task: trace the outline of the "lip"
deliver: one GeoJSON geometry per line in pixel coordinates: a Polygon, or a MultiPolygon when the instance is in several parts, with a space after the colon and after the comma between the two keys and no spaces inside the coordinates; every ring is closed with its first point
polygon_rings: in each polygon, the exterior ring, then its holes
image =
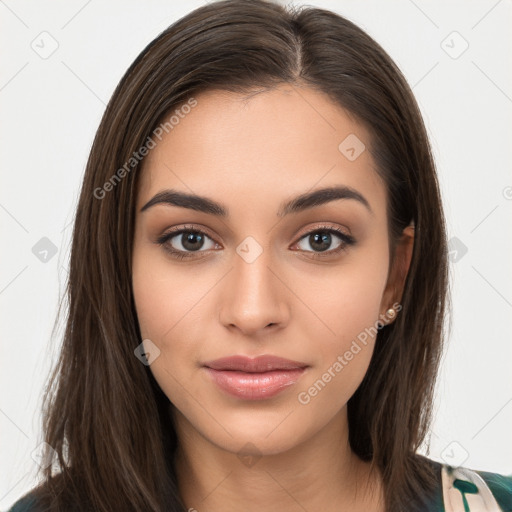
{"type": "Polygon", "coordinates": [[[204,364],[205,369],[220,389],[233,396],[247,400],[260,400],[273,397],[288,387],[296,383],[309,366],[307,364],[299,362],[268,355],[264,355],[253,359],[243,356],[234,356],[211,361],[204,364]]]}
{"type": "Polygon", "coordinates": [[[214,370],[236,370],[249,373],[259,373],[277,370],[293,370],[308,367],[306,363],[299,362],[270,355],[264,355],[254,358],[250,358],[246,356],[238,355],[222,358],[204,363],[205,366],[214,370]]]}

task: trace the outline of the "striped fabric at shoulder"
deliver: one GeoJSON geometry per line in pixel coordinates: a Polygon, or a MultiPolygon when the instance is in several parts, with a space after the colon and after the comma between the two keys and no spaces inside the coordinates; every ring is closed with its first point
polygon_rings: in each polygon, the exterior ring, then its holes
{"type": "Polygon", "coordinates": [[[454,468],[447,465],[442,465],[442,474],[443,499],[446,512],[512,512],[512,477],[460,467],[454,468]]]}

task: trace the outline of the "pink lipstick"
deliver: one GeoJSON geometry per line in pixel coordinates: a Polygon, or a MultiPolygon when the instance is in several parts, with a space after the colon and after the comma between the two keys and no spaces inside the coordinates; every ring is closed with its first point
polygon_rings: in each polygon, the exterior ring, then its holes
{"type": "Polygon", "coordinates": [[[235,356],[218,359],[204,363],[205,368],[215,383],[224,391],[233,396],[247,400],[259,400],[273,397],[286,388],[296,383],[309,365],[303,363],[268,355],[263,355],[253,359],[245,356],[235,356]]]}

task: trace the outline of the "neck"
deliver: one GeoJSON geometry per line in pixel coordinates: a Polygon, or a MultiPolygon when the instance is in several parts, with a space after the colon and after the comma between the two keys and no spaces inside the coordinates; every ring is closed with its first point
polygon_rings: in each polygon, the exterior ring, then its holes
{"type": "Polygon", "coordinates": [[[179,443],[176,453],[175,464],[180,493],[187,508],[201,512],[223,512],[248,509],[248,504],[255,510],[264,510],[268,512],[287,510],[360,511],[383,511],[380,475],[371,474],[369,463],[364,462],[353,453],[348,442],[348,426],[346,408],[343,408],[323,429],[286,451],[272,454],[231,452],[211,442],[196,431],[183,415],[176,411],[175,422],[179,443]]]}

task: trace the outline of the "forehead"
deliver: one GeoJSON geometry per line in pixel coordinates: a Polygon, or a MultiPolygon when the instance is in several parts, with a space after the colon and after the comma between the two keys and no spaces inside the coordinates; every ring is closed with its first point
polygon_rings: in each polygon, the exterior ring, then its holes
{"type": "Polygon", "coordinates": [[[370,143],[369,132],[352,116],[323,93],[310,89],[286,84],[270,90],[241,94],[211,89],[196,96],[196,105],[178,117],[172,126],[145,158],[139,185],[138,206],[162,189],[169,188],[211,196],[215,191],[225,194],[245,195],[246,205],[257,206],[259,200],[263,197],[281,202],[282,198],[314,188],[341,184],[362,190],[377,203],[385,203],[385,187],[375,170],[373,160],[367,149],[370,143]]]}

